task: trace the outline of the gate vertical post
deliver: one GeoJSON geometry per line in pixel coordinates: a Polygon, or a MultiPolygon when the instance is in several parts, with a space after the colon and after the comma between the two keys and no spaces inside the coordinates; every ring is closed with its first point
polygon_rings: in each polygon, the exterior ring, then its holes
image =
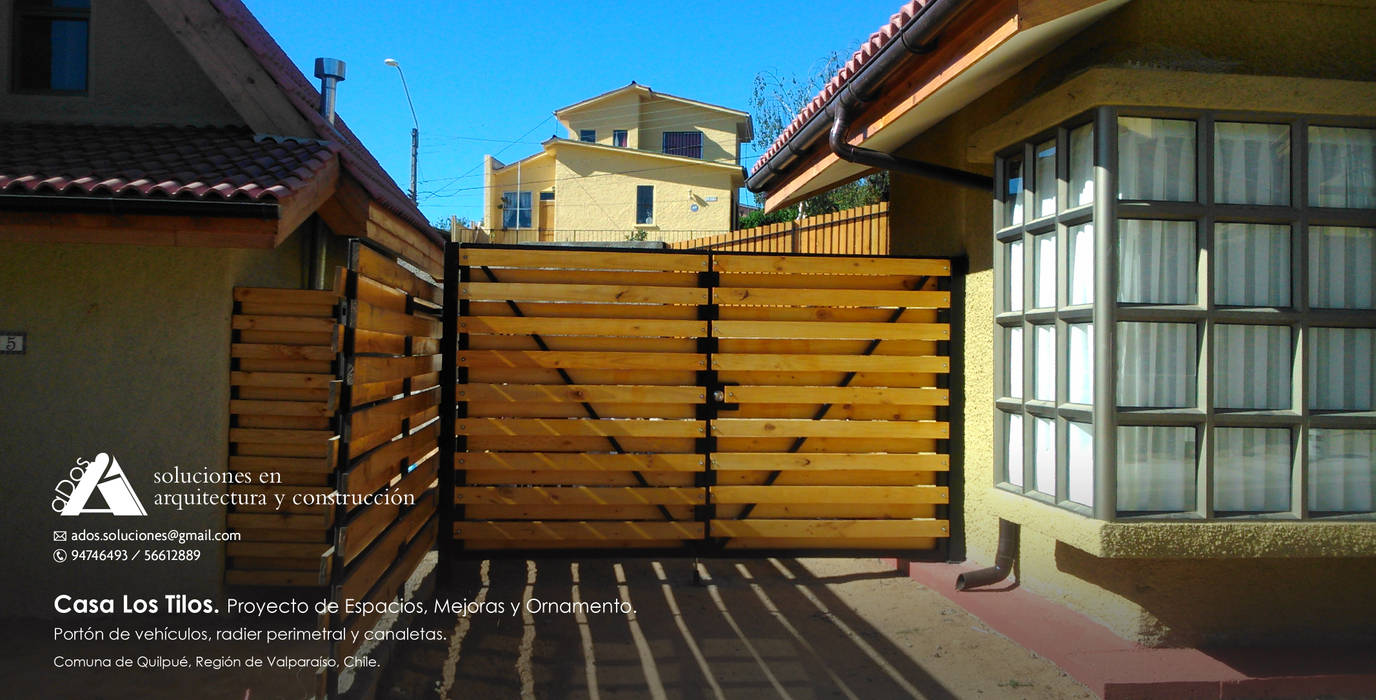
{"type": "Polygon", "coordinates": [[[456,386],[459,380],[457,364],[460,271],[459,273],[459,244],[450,240],[445,247],[441,347],[442,365],[440,373],[440,421],[438,438],[439,460],[438,489],[437,499],[439,531],[437,538],[438,560],[437,582],[447,583],[452,575],[455,458],[458,447],[455,432],[457,409],[456,386]]]}

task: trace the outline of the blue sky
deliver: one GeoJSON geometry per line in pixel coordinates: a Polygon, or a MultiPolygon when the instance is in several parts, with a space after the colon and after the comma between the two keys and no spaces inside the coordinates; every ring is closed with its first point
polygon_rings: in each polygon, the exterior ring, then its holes
{"type": "MultiPolygon", "coordinates": [[[[245,0],[248,6],[308,78],[318,55],[344,59],[348,75],[339,92],[338,111],[404,190],[408,186],[411,118],[396,70],[382,62],[395,57],[403,66],[420,125],[419,190],[421,208],[432,222],[455,215],[481,219],[482,156],[489,152],[507,163],[538,151],[538,143],[556,131],[552,110],[634,81],[664,92],[749,111],[753,77],[762,71],[806,76],[833,50],[848,55],[902,5],[900,0],[847,0],[823,3],[750,0],[743,2],[705,1],[686,5],[634,2],[499,3],[428,0],[386,3],[358,0],[245,0]]],[[[747,166],[769,145],[758,141],[743,148],[747,166]]]]}

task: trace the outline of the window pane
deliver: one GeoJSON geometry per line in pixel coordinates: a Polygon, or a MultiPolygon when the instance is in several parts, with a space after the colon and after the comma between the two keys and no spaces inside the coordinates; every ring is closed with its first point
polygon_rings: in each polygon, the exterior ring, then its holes
{"type": "Polygon", "coordinates": [[[596,131],[592,129],[583,129],[579,131],[579,139],[583,142],[596,142],[596,131]]]}
{"type": "Polygon", "coordinates": [[[1033,488],[1038,491],[1050,495],[1055,495],[1056,457],[1055,432],[1055,423],[1053,419],[1034,417],[1034,481],[1033,488]]]}
{"type": "Polygon", "coordinates": [[[653,201],[654,187],[651,185],[639,185],[637,188],[637,197],[636,224],[653,224],[653,201]]]}
{"type": "Polygon", "coordinates": [[[1069,305],[1089,304],[1094,302],[1094,231],[1093,224],[1088,223],[1071,227],[1067,231],[1068,238],[1067,247],[1068,261],[1067,268],[1069,277],[1067,295],[1069,305]]]}
{"type": "Polygon", "coordinates": [[[1288,125],[1218,122],[1215,126],[1214,159],[1215,202],[1233,204],[1290,205],[1290,130],[1288,125]]]}
{"type": "Polygon", "coordinates": [[[1094,196],[1093,141],[1093,125],[1085,125],[1071,131],[1069,135],[1069,206],[1073,207],[1092,203],[1094,196]]]}
{"type": "Polygon", "coordinates": [[[1308,506],[1312,512],[1368,512],[1376,509],[1376,431],[1345,429],[1315,429],[1309,431],[1309,483],[1308,506]]]}
{"type": "Polygon", "coordinates": [[[663,133],[662,153],[697,158],[702,158],[702,133],[697,131],[689,131],[683,132],[667,131],[663,133]]]}
{"type": "Polygon", "coordinates": [[[1006,244],[1006,278],[1008,282],[1008,286],[1006,290],[1007,310],[1012,311],[1022,311],[1024,307],[1024,279],[1023,242],[1019,240],[1006,244]]]}
{"type": "Polygon", "coordinates": [[[1376,208],[1376,130],[1353,128],[1313,126],[1308,128],[1309,148],[1308,166],[1309,202],[1311,206],[1353,208],[1376,208]]]}
{"type": "Polygon", "coordinates": [[[1093,506],[1094,473],[1093,440],[1092,425],[1070,421],[1067,424],[1068,476],[1067,492],[1068,500],[1088,506],[1093,506]]]}
{"type": "Polygon", "coordinates": [[[1023,224],[1023,183],[1022,162],[1021,158],[1013,158],[1007,160],[1005,164],[1006,173],[1004,207],[1004,227],[1023,224]]]}
{"type": "Polygon", "coordinates": [[[1290,509],[1290,490],[1292,455],[1290,430],[1284,429],[1237,428],[1217,428],[1215,432],[1214,491],[1214,510],[1220,512],[1267,512],[1284,511],[1290,509]]]}
{"type": "Polygon", "coordinates": [[[1118,251],[1119,262],[1118,301],[1128,303],[1177,304],[1195,304],[1197,296],[1197,249],[1194,222],[1132,220],[1124,219],[1119,222],[1118,251]]]}
{"type": "Polygon", "coordinates": [[[1023,331],[1021,327],[1005,329],[1008,364],[1007,369],[1007,382],[1005,396],[1016,398],[1023,398],[1023,370],[1024,366],[1023,337],[1023,331]]]}
{"type": "Polygon", "coordinates": [[[1117,401],[1120,406],[1135,407],[1192,407],[1197,404],[1196,389],[1197,353],[1195,324],[1165,323],[1119,322],[1118,329],[1117,361],[1118,365],[1117,401]]]}
{"type": "Polygon", "coordinates": [[[1230,409],[1287,409],[1291,407],[1291,328],[1283,326],[1228,325],[1221,324],[1215,327],[1213,356],[1215,365],[1214,400],[1215,407],[1230,409]]]}
{"type": "Polygon", "coordinates": [[[1035,400],[1055,402],[1056,398],[1055,378],[1056,374],[1056,342],[1054,325],[1039,325],[1034,327],[1035,353],[1033,358],[1034,362],[1034,396],[1035,400]]]}
{"type": "Polygon", "coordinates": [[[1195,509],[1196,430],[1192,427],[1131,426],[1118,428],[1117,464],[1117,511],[1122,512],[1171,512],[1187,511],[1195,509]]]}
{"type": "Polygon", "coordinates": [[[1230,223],[1215,225],[1215,298],[1218,305],[1289,307],[1291,300],[1290,226],[1284,225],[1247,224],[1230,223]]]}
{"type": "Polygon", "coordinates": [[[1054,139],[1038,145],[1035,150],[1035,183],[1036,209],[1034,217],[1048,216],[1056,212],[1057,185],[1056,172],[1056,143],[1054,139]]]}
{"type": "Polygon", "coordinates": [[[1023,475],[1024,454],[1023,423],[1022,415],[1017,414],[1006,414],[1006,438],[1007,446],[1005,466],[1006,470],[1005,480],[1022,488],[1024,482],[1023,475]]]}
{"type": "Polygon", "coordinates": [[[1373,292],[1373,272],[1376,268],[1376,229],[1343,227],[1310,227],[1309,232],[1309,305],[1316,308],[1376,309],[1376,296],[1373,292]]]}
{"type": "Polygon", "coordinates": [[[1376,329],[1314,328],[1312,333],[1313,343],[1309,372],[1309,405],[1311,409],[1369,411],[1376,407],[1376,378],[1373,374],[1373,363],[1376,356],[1376,329]]]}
{"type": "Polygon", "coordinates": [[[1055,235],[1051,233],[1033,236],[1034,250],[1034,308],[1056,308],[1056,272],[1057,260],[1055,235]]]}
{"type": "Polygon", "coordinates": [[[1093,354],[1093,325],[1088,323],[1067,324],[1068,334],[1068,350],[1069,360],[1067,364],[1068,386],[1068,401],[1074,403],[1093,404],[1094,369],[1093,354]]]}
{"type": "Polygon", "coordinates": [[[1119,198],[1127,200],[1195,201],[1196,134],[1194,121],[1120,117],[1118,121],[1119,177],[1119,198]]]}

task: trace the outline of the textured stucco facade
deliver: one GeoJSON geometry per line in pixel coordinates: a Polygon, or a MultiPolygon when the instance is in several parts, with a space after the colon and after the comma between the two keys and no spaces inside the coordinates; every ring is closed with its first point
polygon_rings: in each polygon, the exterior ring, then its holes
{"type": "MultiPolygon", "coordinates": [[[[993,212],[990,194],[894,173],[891,213],[896,254],[967,257],[969,270],[961,309],[964,340],[963,403],[963,532],[970,560],[993,562],[1000,517],[1021,524],[1021,551],[1016,571],[1020,585],[1086,613],[1127,638],[1154,645],[1230,643],[1267,644],[1369,640],[1376,635],[1376,606],[1369,604],[1369,586],[1376,581],[1376,523],[1352,521],[1105,522],[998,489],[995,485],[993,212]]],[[[1120,105],[1376,117],[1376,4],[1365,2],[1314,2],[1134,0],[912,140],[899,154],[992,175],[993,154],[1099,105],[1120,105]]]]}

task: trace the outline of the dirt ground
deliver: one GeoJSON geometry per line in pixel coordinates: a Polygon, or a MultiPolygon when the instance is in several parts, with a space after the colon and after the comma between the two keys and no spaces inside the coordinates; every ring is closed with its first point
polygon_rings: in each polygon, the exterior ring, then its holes
{"type": "Polygon", "coordinates": [[[706,560],[699,564],[701,582],[695,582],[691,560],[613,559],[465,562],[452,583],[436,595],[460,601],[505,602],[505,614],[427,615],[412,626],[447,628],[444,643],[410,643],[400,648],[382,683],[378,697],[619,699],[624,698],[852,698],[1087,698],[1093,695],[1059,668],[998,634],[933,591],[872,559],[776,559],[706,560]],[[514,604],[533,598],[543,602],[629,600],[635,613],[576,614],[553,612],[511,614],[514,604]]]}
{"type": "MultiPolygon", "coordinates": [[[[482,603],[490,611],[467,615],[430,612],[412,619],[407,629],[434,630],[439,641],[398,643],[382,673],[376,696],[390,700],[436,697],[469,700],[532,698],[605,700],[703,698],[849,698],[853,700],[900,698],[1090,698],[1089,691],[1054,665],[996,633],[931,590],[872,559],[754,559],[701,561],[696,582],[691,559],[604,558],[462,561],[451,583],[436,590],[435,599],[482,603]],[[560,612],[559,604],[627,601],[633,611],[560,612]],[[525,602],[532,599],[556,606],[543,612],[528,613],[525,602]]],[[[78,657],[109,652],[108,642],[52,642],[54,622],[5,621],[0,643],[0,697],[45,698],[296,700],[313,696],[317,678],[311,670],[238,669],[54,669],[54,656],[78,657]]],[[[212,643],[128,643],[117,648],[127,655],[325,655],[321,643],[212,643]]],[[[234,619],[212,622],[165,617],[149,624],[233,627],[254,622],[234,619]]],[[[258,623],[265,627],[312,628],[312,616],[258,623]]]]}

